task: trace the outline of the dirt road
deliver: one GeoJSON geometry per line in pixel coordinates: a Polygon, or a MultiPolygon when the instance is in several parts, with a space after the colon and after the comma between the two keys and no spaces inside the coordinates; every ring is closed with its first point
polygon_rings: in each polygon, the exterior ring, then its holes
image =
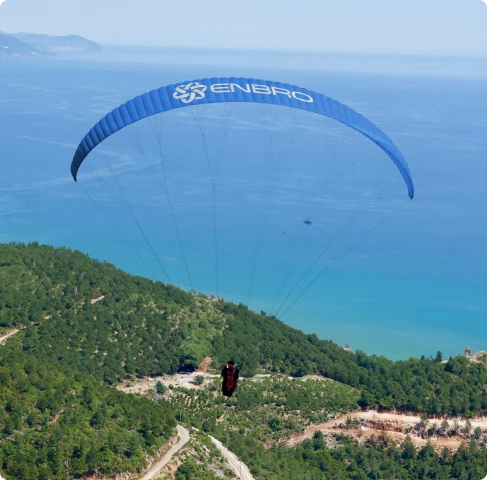
{"type": "Polygon", "coordinates": [[[159,471],[170,461],[174,454],[178,452],[189,440],[189,434],[188,430],[181,426],[177,424],[177,429],[180,439],[177,444],[173,445],[170,449],[159,461],[154,464],[146,474],[139,479],[142,480],[150,480],[155,479],[158,475],[159,471]]]}
{"type": "Polygon", "coordinates": [[[0,344],[4,344],[7,339],[16,334],[19,330],[20,329],[15,329],[2,336],[0,336],[0,344]]]}
{"type": "Polygon", "coordinates": [[[238,479],[245,480],[254,480],[254,478],[245,464],[239,460],[237,456],[230,451],[219,441],[213,437],[209,436],[212,441],[221,452],[224,457],[232,469],[235,473],[238,479]]]}

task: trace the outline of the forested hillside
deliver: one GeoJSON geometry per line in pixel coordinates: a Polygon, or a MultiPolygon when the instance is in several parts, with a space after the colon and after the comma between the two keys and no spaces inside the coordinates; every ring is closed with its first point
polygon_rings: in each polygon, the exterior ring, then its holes
{"type": "Polygon", "coordinates": [[[195,368],[204,357],[213,357],[218,365],[233,355],[244,367],[244,374],[251,375],[262,369],[299,376],[310,373],[317,373],[362,390],[360,405],[433,413],[473,415],[487,412],[487,367],[469,362],[463,357],[452,358],[446,364],[440,363],[441,357],[393,362],[384,357],[368,356],[362,352],[346,352],[333,342],[308,335],[287,326],[275,318],[253,313],[246,306],[222,302],[211,302],[207,297],[186,292],[172,286],[129,275],[108,264],[95,261],[80,253],[33,244],[27,245],[0,245],[0,328],[27,327],[22,339],[23,350],[39,358],[58,362],[64,367],[87,373],[112,384],[132,375],[143,376],[174,372],[182,368],[195,368]]]}
{"type": "MultiPolygon", "coordinates": [[[[0,472],[9,479],[72,479],[96,473],[103,477],[143,468],[147,461],[173,434],[177,419],[215,434],[246,460],[260,478],[283,478],[279,465],[288,472],[298,468],[304,478],[391,478],[386,476],[365,477],[364,457],[374,458],[374,464],[388,465],[386,472],[400,467],[405,472],[420,471],[420,458],[424,465],[445,464],[440,476],[402,476],[397,478],[445,478],[445,472],[453,472],[456,457],[441,459],[434,453],[423,452],[425,458],[384,446],[383,442],[361,446],[343,438],[337,443],[345,448],[331,451],[319,437],[294,448],[264,448],[265,441],[276,440],[282,431],[293,432],[312,422],[320,422],[332,414],[373,406],[415,411],[470,416],[487,413],[487,367],[458,356],[443,364],[440,356],[396,362],[358,352],[346,352],[333,342],[300,332],[271,317],[249,311],[244,305],[213,301],[203,295],[126,274],[111,265],[93,260],[79,252],[37,245],[0,244],[0,326],[2,331],[21,330],[0,347],[0,472]],[[270,373],[282,379],[247,383],[234,402],[214,401],[216,390],[196,396],[184,391],[157,400],[119,392],[114,386],[125,380],[194,369],[204,357],[212,357],[216,366],[231,356],[237,358],[247,378],[257,373],[270,373]],[[301,377],[307,374],[317,374],[338,381],[324,390],[317,382],[292,383],[287,376],[301,377]],[[185,412],[185,405],[194,409],[185,412]]],[[[476,445],[460,452],[462,465],[456,478],[477,478],[459,474],[465,470],[474,475],[474,460],[485,453],[485,446],[476,445]]]]}

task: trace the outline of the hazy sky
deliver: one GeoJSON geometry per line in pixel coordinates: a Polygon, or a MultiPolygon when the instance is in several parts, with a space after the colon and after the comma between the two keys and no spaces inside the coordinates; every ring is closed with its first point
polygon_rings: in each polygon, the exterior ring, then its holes
{"type": "Polygon", "coordinates": [[[0,0],[0,30],[8,32],[23,31],[54,34],[76,33],[105,44],[162,45],[180,46],[339,51],[354,51],[461,54],[487,54],[487,5],[484,0],[248,0],[241,1],[191,0],[180,1],[154,0],[0,0]]]}

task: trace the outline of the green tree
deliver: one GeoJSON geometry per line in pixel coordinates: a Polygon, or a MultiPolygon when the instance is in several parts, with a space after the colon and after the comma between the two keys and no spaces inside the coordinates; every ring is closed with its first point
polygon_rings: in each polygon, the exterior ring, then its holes
{"type": "Polygon", "coordinates": [[[156,384],[156,393],[161,395],[165,393],[167,389],[165,385],[161,382],[159,380],[156,384]]]}

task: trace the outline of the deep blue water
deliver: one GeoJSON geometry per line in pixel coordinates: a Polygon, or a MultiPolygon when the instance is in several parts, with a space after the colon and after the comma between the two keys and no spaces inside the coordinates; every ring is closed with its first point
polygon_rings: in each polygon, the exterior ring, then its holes
{"type": "MultiPolygon", "coordinates": [[[[172,50],[118,50],[99,55],[32,61],[1,62],[0,67],[0,241],[32,241],[73,248],[110,262],[129,272],[166,280],[125,203],[129,206],[174,284],[208,293],[216,290],[210,163],[216,190],[219,292],[228,300],[247,302],[257,311],[272,309],[281,280],[291,271],[284,295],[317,256],[364,203],[363,193],[382,191],[388,195],[372,205],[348,233],[342,235],[305,278],[311,279],[330,263],[336,261],[282,318],[288,324],[364,351],[401,359],[412,355],[457,354],[468,344],[474,350],[487,349],[487,212],[487,59],[467,59],[314,55],[172,50]],[[245,76],[277,80],[317,90],[355,108],[382,128],[403,152],[410,165],[416,185],[416,198],[410,202],[397,172],[374,146],[322,119],[286,111],[237,107],[184,110],[159,122],[146,123],[108,140],[80,171],[80,186],[73,182],[68,171],[71,159],[79,140],[102,115],[133,96],[165,84],[209,76],[245,76]],[[162,139],[168,189],[175,218],[166,197],[157,139],[162,139]],[[176,217],[190,278],[186,273],[174,224],[176,217]],[[315,221],[310,228],[302,223],[307,215],[315,221]],[[362,241],[347,249],[381,221],[362,241]],[[195,118],[205,134],[204,142],[195,118]],[[85,191],[101,209],[94,206],[85,191]]],[[[306,281],[291,295],[290,301],[307,285],[306,281]]]]}

